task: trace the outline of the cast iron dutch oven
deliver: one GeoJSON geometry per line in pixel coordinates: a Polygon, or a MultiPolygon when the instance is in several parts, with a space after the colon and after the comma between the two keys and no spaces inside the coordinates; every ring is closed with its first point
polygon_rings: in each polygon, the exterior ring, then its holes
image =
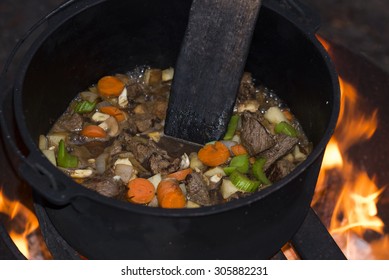
{"type": "Polygon", "coordinates": [[[162,68],[174,66],[186,28],[191,0],[81,0],[67,2],[38,23],[19,44],[10,58],[2,75],[2,103],[1,118],[3,135],[9,151],[10,160],[21,175],[33,188],[36,196],[40,199],[56,229],[71,246],[87,258],[100,259],[267,259],[277,252],[293,235],[302,223],[310,206],[325,147],[335,127],[339,105],[339,90],[337,76],[329,57],[315,37],[317,22],[314,17],[304,16],[305,7],[293,1],[264,1],[256,27],[245,70],[251,72],[257,81],[274,90],[290,107],[300,121],[308,137],[315,144],[312,154],[288,176],[270,187],[249,197],[217,206],[176,210],[150,208],[122,202],[104,197],[79,185],[52,166],[39,151],[37,143],[40,134],[46,134],[52,124],[63,112],[76,93],[94,83],[103,75],[131,70],[136,66],[145,65],[162,68]]]}

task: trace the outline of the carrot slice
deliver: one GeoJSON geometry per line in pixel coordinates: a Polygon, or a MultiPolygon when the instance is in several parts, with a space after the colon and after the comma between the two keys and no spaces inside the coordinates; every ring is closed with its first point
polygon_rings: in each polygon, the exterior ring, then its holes
{"type": "Polygon", "coordinates": [[[165,179],[160,182],[157,188],[157,197],[160,207],[165,208],[184,208],[186,204],[186,198],[178,184],[178,181],[174,179],[168,178],[169,179],[165,179]]]}
{"type": "Polygon", "coordinates": [[[187,169],[180,170],[176,172],[169,174],[165,177],[169,178],[173,178],[179,181],[184,181],[187,176],[187,175],[191,174],[193,170],[191,168],[187,168],[187,169]]]}
{"type": "Polygon", "coordinates": [[[228,149],[222,142],[218,141],[217,141],[213,144],[209,144],[200,149],[198,153],[198,157],[201,162],[208,166],[212,166],[212,167],[220,165],[224,163],[229,159],[230,155],[230,153],[228,149]]]}
{"type": "Polygon", "coordinates": [[[292,113],[288,110],[286,110],[282,111],[282,112],[287,119],[287,120],[292,121],[294,117],[293,117],[292,113]]]}
{"type": "Polygon", "coordinates": [[[87,125],[89,126],[85,126],[80,133],[85,136],[87,137],[96,138],[104,138],[108,135],[107,134],[104,130],[104,129],[96,125],[87,125]]]}
{"type": "Polygon", "coordinates": [[[149,180],[142,178],[136,178],[128,182],[128,191],[127,193],[129,201],[138,204],[144,204],[148,203],[154,198],[155,194],[155,190],[154,186],[149,180]]]}
{"type": "Polygon", "coordinates": [[[236,156],[239,155],[248,154],[248,153],[244,146],[240,144],[238,144],[231,147],[231,149],[232,153],[236,156]]]}
{"type": "Polygon", "coordinates": [[[125,85],[121,80],[114,76],[104,76],[99,80],[97,84],[97,88],[100,94],[109,97],[119,96],[123,90],[125,85]]]}
{"type": "Polygon", "coordinates": [[[105,107],[101,107],[100,110],[101,112],[112,116],[119,122],[124,121],[126,118],[125,113],[121,110],[118,108],[114,106],[103,106],[105,107]]]}

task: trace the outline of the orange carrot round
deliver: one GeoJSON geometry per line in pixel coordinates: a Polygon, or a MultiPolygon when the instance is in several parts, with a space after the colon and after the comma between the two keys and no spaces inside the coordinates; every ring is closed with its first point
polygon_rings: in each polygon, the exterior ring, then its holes
{"type": "Polygon", "coordinates": [[[292,113],[288,110],[286,110],[282,111],[282,112],[287,119],[287,120],[292,121],[294,117],[293,117],[292,113]]]}
{"type": "Polygon", "coordinates": [[[112,116],[119,122],[124,121],[126,118],[125,113],[121,110],[118,108],[114,106],[103,106],[105,107],[101,107],[100,110],[101,112],[112,116]]]}
{"type": "Polygon", "coordinates": [[[169,178],[173,178],[179,181],[184,181],[187,176],[187,175],[191,174],[193,170],[191,168],[187,168],[187,169],[180,170],[173,173],[167,175],[166,177],[169,178]]]}
{"type": "Polygon", "coordinates": [[[244,146],[240,144],[238,144],[231,147],[231,149],[232,153],[236,156],[239,155],[248,154],[248,153],[244,146]]]}
{"type": "Polygon", "coordinates": [[[107,134],[104,130],[104,129],[96,125],[87,125],[89,126],[85,126],[80,133],[84,136],[94,138],[104,138],[108,135],[107,134]]]}
{"type": "Polygon", "coordinates": [[[136,178],[128,182],[128,190],[127,194],[129,201],[138,204],[144,204],[148,203],[154,198],[155,194],[155,190],[154,186],[149,180],[142,178],[136,178]]]}
{"type": "Polygon", "coordinates": [[[125,85],[121,80],[114,76],[104,76],[99,80],[97,84],[97,88],[100,94],[104,96],[110,97],[119,96],[123,90],[125,85]]]}
{"type": "Polygon", "coordinates": [[[174,179],[168,178],[169,179],[165,179],[160,182],[157,188],[157,196],[158,202],[160,207],[165,208],[184,208],[186,204],[186,198],[178,184],[178,181],[174,179]]]}
{"type": "Polygon", "coordinates": [[[204,146],[204,147],[199,150],[198,155],[199,160],[204,164],[208,166],[212,166],[212,167],[220,165],[224,163],[229,159],[230,155],[230,153],[228,149],[222,142],[218,141],[217,141],[213,144],[209,144],[204,146]]]}

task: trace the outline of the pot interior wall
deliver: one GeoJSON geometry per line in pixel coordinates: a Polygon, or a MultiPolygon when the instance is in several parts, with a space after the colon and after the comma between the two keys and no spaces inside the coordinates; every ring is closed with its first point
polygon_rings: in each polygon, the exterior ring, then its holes
{"type": "MultiPolygon", "coordinates": [[[[62,114],[72,98],[79,92],[95,82],[103,75],[128,71],[139,65],[147,65],[164,68],[174,66],[185,30],[191,1],[173,0],[166,1],[146,0],[133,0],[131,1],[108,1],[89,8],[63,22],[58,28],[41,39],[42,43],[37,45],[36,51],[30,53],[30,63],[26,66],[26,72],[22,87],[22,105],[26,124],[32,139],[36,142],[40,134],[46,134],[53,122],[62,114]]],[[[323,137],[331,113],[332,84],[327,69],[319,53],[307,37],[289,22],[266,7],[262,7],[253,40],[246,68],[257,80],[275,91],[290,106],[301,122],[308,136],[315,144],[323,137]]]]}

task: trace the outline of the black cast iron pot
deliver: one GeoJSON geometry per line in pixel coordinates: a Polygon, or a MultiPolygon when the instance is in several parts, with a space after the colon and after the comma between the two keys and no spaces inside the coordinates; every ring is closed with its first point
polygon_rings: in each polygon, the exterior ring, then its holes
{"type": "Polygon", "coordinates": [[[335,127],[339,105],[339,93],[337,76],[327,54],[315,37],[317,25],[314,18],[301,17],[304,12],[304,6],[295,6],[295,1],[264,1],[254,35],[246,68],[260,82],[275,90],[287,103],[300,121],[308,137],[315,145],[311,155],[287,177],[268,188],[249,197],[222,205],[193,209],[174,210],[150,208],[117,201],[102,196],[79,185],[52,166],[40,152],[37,146],[39,135],[47,133],[54,120],[60,116],[76,93],[94,83],[103,75],[130,70],[139,65],[148,65],[161,68],[174,66],[185,30],[191,1],[177,0],[94,0],[69,1],[38,23],[21,42],[10,58],[2,76],[2,99],[1,120],[3,135],[10,154],[10,160],[21,175],[33,188],[37,196],[41,199],[51,221],[65,240],[85,257],[95,259],[234,259],[269,258],[289,240],[300,226],[308,211],[313,194],[325,147],[335,127]]]}

